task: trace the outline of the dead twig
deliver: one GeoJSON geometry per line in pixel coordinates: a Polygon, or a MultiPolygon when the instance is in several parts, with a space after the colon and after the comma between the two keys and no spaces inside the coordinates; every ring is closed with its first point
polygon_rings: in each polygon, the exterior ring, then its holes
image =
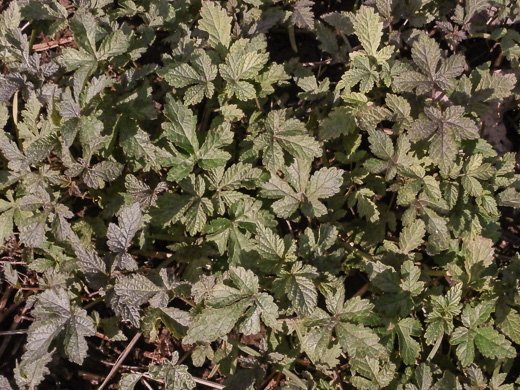
{"type": "MultiPolygon", "coordinates": [[[[8,331],[11,332],[15,331],[19,324],[23,321],[25,312],[27,311],[27,308],[23,308],[21,314],[16,316],[15,317],[8,331]]],[[[0,346],[0,357],[2,356],[6,349],[10,341],[13,334],[9,334],[11,335],[5,335],[8,336],[4,338],[1,345],[0,346]]]]}
{"type": "Polygon", "coordinates": [[[147,387],[147,389],[152,390],[153,390],[152,386],[143,378],[141,378],[142,383],[146,386],[144,387],[147,387]]]}
{"type": "Polygon", "coordinates": [[[359,296],[360,297],[364,295],[368,290],[371,284],[371,282],[367,282],[352,296],[355,297],[359,296]]]}
{"type": "Polygon", "coordinates": [[[6,331],[0,331],[0,336],[6,336],[22,334],[25,334],[29,331],[27,330],[10,330],[6,331]]]}
{"type": "Polygon", "coordinates": [[[116,362],[103,382],[98,388],[97,390],[101,390],[104,389],[110,380],[115,374],[123,362],[137,342],[142,335],[142,332],[135,333],[136,334],[116,361],[116,362]]]}
{"type": "Polygon", "coordinates": [[[62,39],[47,42],[33,45],[33,50],[36,52],[48,50],[74,41],[74,37],[69,37],[65,38],[60,38],[62,39]]]}

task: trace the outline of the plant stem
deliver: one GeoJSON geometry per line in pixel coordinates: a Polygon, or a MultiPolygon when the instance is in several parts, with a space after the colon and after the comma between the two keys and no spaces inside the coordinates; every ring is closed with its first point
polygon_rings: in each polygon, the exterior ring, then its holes
{"type": "Polygon", "coordinates": [[[291,47],[295,53],[298,53],[297,45],[296,42],[294,26],[293,25],[289,25],[288,28],[288,33],[291,47]]]}

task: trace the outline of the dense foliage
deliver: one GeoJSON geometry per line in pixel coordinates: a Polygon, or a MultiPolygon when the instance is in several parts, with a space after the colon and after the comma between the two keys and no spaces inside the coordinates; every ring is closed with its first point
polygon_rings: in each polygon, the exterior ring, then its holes
{"type": "Polygon", "coordinates": [[[24,338],[23,350],[8,363],[5,353],[0,389],[58,388],[49,366],[87,366],[88,360],[114,362],[133,338],[141,352],[158,340],[169,339],[172,348],[153,360],[132,356],[138,367],[120,366],[110,382],[125,390],[137,388],[190,389],[203,377],[232,389],[282,388],[289,389],[476,389],[511,390],[519,384],[520,304],[518,243],[504,241],[505,215],[515,222],[515,207],[520,207],[520,181],[512,142],[497,132],[518,127],[520,1],[374,0],[364,2],[314,2],[310,0],[240,0],[216,1],[160,0],[14,0],[7,3],[0,17],[0,112],[2,168],[0,172],[0,233],[3,305],[19,305],[2,317],[1,331],[26,325],[27,335],[0,336],[0,341],[24,338]]]}

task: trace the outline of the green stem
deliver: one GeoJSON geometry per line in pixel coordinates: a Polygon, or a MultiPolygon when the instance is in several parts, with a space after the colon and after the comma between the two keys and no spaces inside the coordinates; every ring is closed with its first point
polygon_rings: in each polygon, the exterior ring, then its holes
{"type": "Polygon", "coordinates": [[[473,33],[475,34],[471,34],[471,38],[480,38],[489,39],[491,38],[491,34],[489,33],[473,33]]]}
{"type": "Polygon", "coordinates": [[[104,300],[105,297],[101,296],[100,296],[93,301],[84,306],[83,309],[86,310],[95,305],[99,303],[104,300]]]}
{"type": "Polygon", "coordinates": [[[427,358],[427,361],[430,361],[434,357],[438,350],[441,344],[443,337],[440,337],[435,344],[427,358]]]}
{"type": "Polygon", "coordinates": [[[295,53],[298,53],[297,45],[296,42],[294,26],[293,25],[289,25],[288,27],[288,31],[290,43],[291,47],[295,53]]]}
{"type": "Polygon", "coordinates": [[[19,91],[16,91],[13,97],[12,108],[12,112],[13,120],[15,127],[15,135],[17,144],[20,151],[23,151],[22,143],[19,135],[18,120],[18,95],[19,91]]]}
{"type": "Polygon", "coordinates": [[[446,271],[444,270],[424,270],[424,273],[429,276],[444,276],[446,275],[446,271]]]}
{"type": "Polygon", "coordinates": [[[293,381],[300,387],[303,389],[307,389],[308,388],[306,383],[301,380],[298,376],[287,369],[286,368],[282,368],[282,373],[293,381]]]}
{"type": "Polygon", "coordinates": [[[36,37],[37,30],[34,25],[33,26],[29,42],[29,52],[32,52],[32,50],[36,37]]]}
{"type": "Polygon", "coordinates": [[[247,346],[232,338],[228,338],[228,342],[242,351],[252,356],[257,357],[262,357],[261,353],[247,346]]]}

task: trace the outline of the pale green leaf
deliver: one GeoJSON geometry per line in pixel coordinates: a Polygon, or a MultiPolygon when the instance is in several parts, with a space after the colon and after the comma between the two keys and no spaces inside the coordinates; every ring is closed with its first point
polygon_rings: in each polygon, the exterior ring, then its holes
{"type": "Polygon", "coordinates": [[[505,337],[492,328],[483,327],[475,330],[476,334],[475,343],[480,352],[485,356],[489,358],[515,358],[517,354],[515,349],[509,341],[505,339],[505,337]]]}
{"type": "Polygon", "coordinates": [[[388,352],[380,342],[379,338],[373,330],[362,325],[358,325],[340,322],[336,325],[335,330],[340,344],[347,354],[352,358],[365,358],[365,357],[386,359],[388,356],[388,352]]]}
{"type": "Polygon", "coordinates": [[[228,16],[226,11],[216,3],[211,1],[204,1],[200,10],[201,19],[199,21],[199,29],[209,34],[208,42],[210,46],[222,53],[226,51],[229,46],[231,39],[232,18],[228,16]]]}
{"type": "Polygon", "coordinates": [[[359,9],[352,20],[354,31],[365,51],[372,56],[376,56],[383,32],[383,24],[380,20],[379,15],[375,13],[373,8],[364,6],[359,9]]]}
{"type": "Polygon", "coordinates": [[[189,329],[187,335],[183,340],[183,343],[188,344],[192,344],[196,342],[211,342],[226,335],[230,332],[251,302],[245,300],[241,300],[234,304],[217,309],[211,308],[204,309],[201,314],[197,315],[193,320],[193,324],[189,329]]]}
{"type": "Polygon", "coordinates": [[[425,223],[421,220],[416,220],[411,224],[403,228],[399,238],[399,242],[400,248],[403,253],[408,253],[415,249],[423,243],[423,239],[425,234],[425,223]]]}

